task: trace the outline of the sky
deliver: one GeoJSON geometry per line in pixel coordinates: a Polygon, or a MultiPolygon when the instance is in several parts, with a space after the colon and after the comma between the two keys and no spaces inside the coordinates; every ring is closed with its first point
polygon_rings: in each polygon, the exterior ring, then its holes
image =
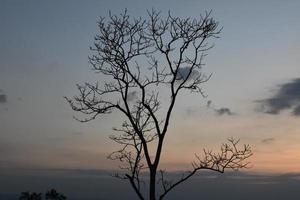
{"type": "Polygon", "coordinates": [[[203,86],[207,98],[203,98],[199,95],[184,95],[179,98],[173,115],[162,158],[161,167],[172,171],[188,169],[195,153],[201,153],[203,148],[216,148],[229,137],[239,138],[241,142],[252,146],[254,154],[251,158],[251,173],[275,174],[300,173],[300,80],[299,57],[300,47],[299,1],[267,1],[220,1],[212,0],[208,1],[196,0],[178,1],[174,0],[156,1],[121,0],[85,1],[32,1],[0,0],[0,168],[4,170],[35,169],[64,169],[101,170],[118,168],[118,163],[107,160],[106,156],[119,147],[107,138],[112,134],[112,128],[121,122],[118,113],[103,116],[91,122],[81,123],[73,119],[73,113],[63,96],[71,97],[77,93],[76,84],[97,79],[97,74],[93,73],[87,59],[91,53],[89,48],[93,43],[93,38],[97,33],[97,21],[100,16],[107,16],[110,11],[117,14],[127,8],[130,15],[137,17],[145,17],[148,9],[156,8],[164,12],[171,11],[174,15],[182,17],[195,17],[207,10],[212,10],[212,15],[223,28],[219,38],[214,41],[215,47],[209,51],[205,61],[204,71],[213,74],[211,79],[203,86]]]}

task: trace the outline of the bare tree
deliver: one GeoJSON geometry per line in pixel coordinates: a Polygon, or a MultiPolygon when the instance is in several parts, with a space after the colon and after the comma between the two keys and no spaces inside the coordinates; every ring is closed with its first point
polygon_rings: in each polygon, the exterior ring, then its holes
{"type": "Polygon", "coordinates": [[[172,113],[177,97],[184,91],[196,92],[204,96],[201,85],[209,80],[210,76],[203,74],[201,70],[206,53],[212,46],[210,40],[218,37],[221,30],[215,20],[210,16],[211,12],[206,12],[204,16],[200,15],[198,19],[173,17],[170,12],[163,18],[160,12],[153,10],[148,12],[148,19],[131,18],[126,11],[118,16],[110,13],[108,19],[101,18],[98,23],[99,33],[95,38],[94,46],[90,48],[93,54],[89,59],[94,71],[102,75],[107,82],[101,83],[77,85],[80,94],[72,98],[66,98],[73,110],[86,114],[88,118],[77,120],[85,122],[95,119],[98,115],[110,113],[115,110],[123,114],[125,119],[120,128],[113,128],[118,133],[109,138],[121,145],[121,149],[111,154],[110,159],[122,161],[121,168],[125,170],[125,174],[116,174],[118,178],[127,179],[140,199],[146,198],[142,191],[142,185],[141,171],[148,170],[149,174],[148,192],[150,200],[162,199],[174,188],[191,177],[198,171],[204,169],[211,170],[223,173],[228,168],[235,170],[246,167],[248,163],[244,161],[252,155],[250,146],[245,145],[241,148],[238,147],[238,141],[229,138],[229,143],[223,144],[219,153],[204,150],[204,157],[196,156],[196,160],[192,164],[193,170],[187,172],[176,182],[172,183],[164,178],[164,172],[158,169],[162,152],[164,140],[167,133],[172,113]],[[160,184],[163,188],[161,194],[157,194],[156,187],[160,184]],[[169,101],[163,101],[166,97],[169,101]]]}
{"type": "MultiPolygon", "coordinates": [[[[19,200],[42,200],[42,193],[39,193],[27,191],[26,192],[22,192],[19,198],[19,200]]],[[[45,194],[45,199],[48,200],[66,200],[67,198],[62,194],[58,193],[55,189],[50,189],[52,190],[48,190],[45,194]]]]}

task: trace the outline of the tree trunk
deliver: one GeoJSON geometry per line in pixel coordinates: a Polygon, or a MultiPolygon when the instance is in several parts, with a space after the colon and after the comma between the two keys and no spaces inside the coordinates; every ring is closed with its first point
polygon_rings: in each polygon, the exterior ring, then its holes
{"type": "Polygon", "coordinates": [[[156,169],[154,168],[155,169],[150,169],[150,191],[149,189],[150,195],[150,200],[155,200],[156,198],[156,190],[155,192],[156,186],[156,169]]]}

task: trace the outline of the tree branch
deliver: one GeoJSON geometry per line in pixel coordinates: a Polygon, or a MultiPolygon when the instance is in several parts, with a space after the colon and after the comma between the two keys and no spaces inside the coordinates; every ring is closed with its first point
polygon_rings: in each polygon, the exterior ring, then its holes
{"type": "MultiPolygon", "coordinates": [[[[164,198],[170,191],[180,184],[184,182],[193,176],[197,171],[202,170],[208,170],[215,171],[223,174],[226,169],[238,170],[240,169],[247,168],[250,162],[243,162],[247,159],[253,154],[250,146],[245,144],[242,148],[238,148],[239,141],[232,138],[229,138],[227,143],[222,144],[221,148],[219,153],[215,153],[211,151],[204,150],[204,158],[201,159],[200,157],[196,155],[197,161],[192,162],[193,170],[189,172],[176,182],[173,184],[169,184],[167,188],[166,181],[162,181],[164,192],[160,196],[160,200],[164,198]]],[[[164,179],[162,174],[162,180],[164,179]]]]}

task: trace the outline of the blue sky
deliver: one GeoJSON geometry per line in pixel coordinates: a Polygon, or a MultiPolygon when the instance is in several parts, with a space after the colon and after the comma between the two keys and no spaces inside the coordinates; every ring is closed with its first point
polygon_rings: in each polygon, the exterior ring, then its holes
{"type": "Polygon", "coordinates": [[[106,159],[107,155],[118,147],[107,138],[112,132],[111,128],[123,121],[116,112],[85,124],[76,121],[71,117],[77,113],[73,113],[63,97],[76,95],[76,83],[100,79],[88,65],[89,48],[93,43],[93,38],[97,31],[97,19],[101,16],[107,16],[109,11],[116,14],[127,8],[130,15],[137,17],[146,17],[147,9],[157,8],[165,14],[169,9],[175,16],[186,17],[197,17],[206,10],[212,10],[212,15],[223,28],[220,38],[213,41],[215,47],[208,52],[203,70],[214,75],[204,86],[205,93],[208,97],[204,99],[200,96],[192,95],[183,95],[178,100],[167,137],[160,167],[169,170],[188,170],[195,153],[201,152],[204,147],[215,149],[230,136],[240,138],[242,143],[248,143],[253,147],[254,155],[251,159],[252,165],[250,172],[218,177],[197,177],[172,194],[171,198],[181,197],[183,191],[189,192],[192,199],[198,199],[199,194],[211,199],[219,199],[221,195],[235,199],[294,199],[298,196],[300,164],[300,117],[300,72],[299,68],[300,36],[300,1],[281,1],[277,0],[251,1],[219,1],[185,0],[144,1],[132,0],[75,1],[1,0],[0,5],[0,172],[0,199],[8,199],[6,195],[14,197],[21,191],[30,190],[39,192],[54,187],[72,197],[88,195],[91,200],[97,197],[108,198],[112,193],[117,200],[121,195],[131,198],[127,185],[110,178],[104,169],[116,169],[119,164],[106,159]],[[121,192],[117,193],[112,189],[117,184],[121,192]],[[212,188],[217,188],[220,193],[211,192],[212,188]],[[208,109],[207,101],[211,102],[208,109]]]}
{"type": "MultiPolygon", "coordinates": [[[[97,75],[93,74],[88,63],[89,48],[93,43],[93,37],[97,32],[96,22],[99,16],[107,16],[110,9],[114,13],[121,13],[126,7],[131,15],[145,17],[147,9],[156,8],[164,12],[170,11],[175,15],[185,17],[197,17],[206,10],[213,10],[212,15],[223,28],[220,38],[214,41],[215,47],[209,51],[205,63],[204,71],[214,74],[204,88],[208,98],[204,99],[199,96],[181,97],[176,108],[171,129],[172,135],[167,138],[163,166],[173,169],[189,166],[195,152],[199,152],[204,147],[215,147],[231,136],[241,138],[243,142],[253,145],[255,153],[253,160],[253,171],[290,172],[298,171],[300,164],[300,149],[299,118],[290,114],[291,110],[287,108],[276,114],[267,114],[263,112],[257,112],[261,100],[278,97],[277,92],[285,85],[300,77],[299,62],[300,40],[299,1],[160,1],[9,1],[2,0],[0,4],[0,133],[0,163],[3,168],[61,168],[106,169],[118,165],[106,160],[106,155],[117,147],[107,138],[111,133],[111,127],[119,124],[121,120],[116,113],[86,124],[81,124],[72,118],[73,113],[62,97],[76,94],[75,84],[97,79],[97,75]],[[227,108],[236,115],[218,116],[213,109],[227,108]],[[212,109],[207,109],[206,104],[209,99],[212,103],[212,109]],[[183,152],[179,159],[177,154],[183,152]]],[[[296,103],[300,100],[295,98],[296,103]]]]}

